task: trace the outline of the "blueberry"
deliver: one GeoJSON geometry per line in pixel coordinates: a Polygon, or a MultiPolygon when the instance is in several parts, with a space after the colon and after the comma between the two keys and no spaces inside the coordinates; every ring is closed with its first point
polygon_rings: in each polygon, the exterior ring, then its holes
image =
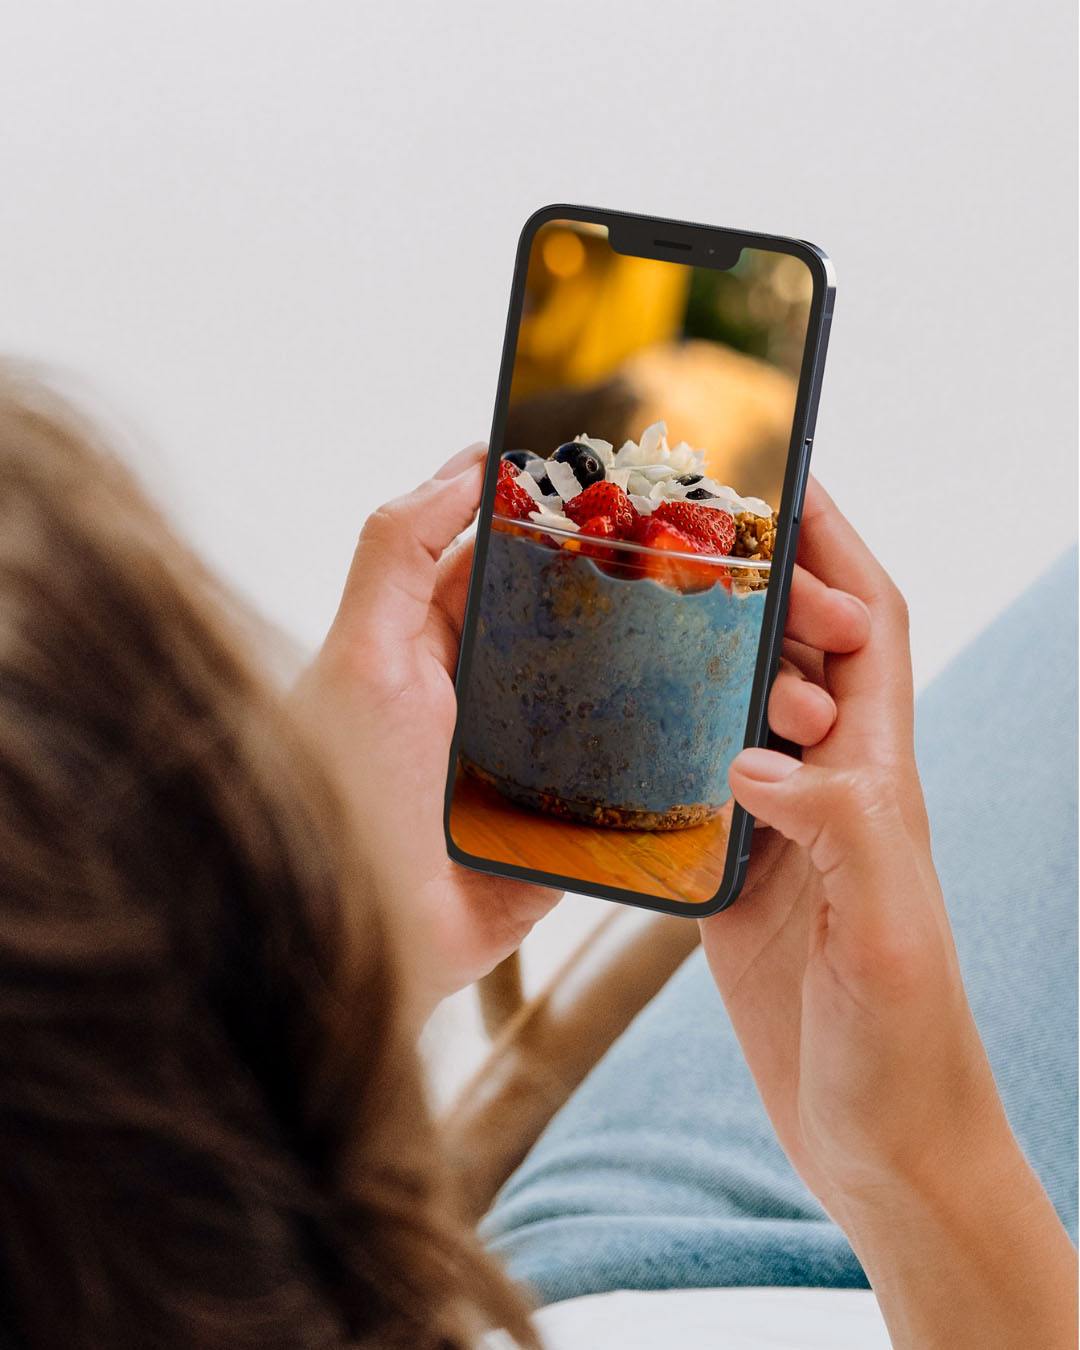
{"type": "Polygon", "coordinates": [[[540,477],[536,478],[537,484],[543,495],[550,496],[557,495],[557,492],[546,472],[540,477]]]}
{"type": "Polygon", "coordinates": [[[686,500],[703,500],[716,499],[717,495],[703,488],[696,488],[686,494],[686,500]]]}
{"type": "Polygon", "coordinates": [[[674,480],[681,485],[688,486],[701,482],[704,475],[700,474],[686,474],[678,477],[674,480]]]}
{"type": "Polygon", "coordinates": [[[553,454],[552,459],[569,465],[578,482],[583,489],[594,483],[604,480],[606,476],[605,468],[596,455],[584,444],[577,442],[570,442],[559,446],[553,454]]]}

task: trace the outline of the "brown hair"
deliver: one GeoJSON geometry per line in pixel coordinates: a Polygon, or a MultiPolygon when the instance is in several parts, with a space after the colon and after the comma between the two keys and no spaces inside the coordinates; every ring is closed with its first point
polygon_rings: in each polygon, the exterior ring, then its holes
{"type": "Polygon", "coordinates": [[[257,673],[220,590],[73,410],[20,371],[0,368],[0,1342],[13,1345],[226,1347],[469,1346],[485,1325],[502,1325],[523,1344],[536,1344],[517,1294],[456,1222],[447,1194],[414,1049],[397,1010],[397,981],[387,928],[366,884],[335,788],[269,682],[257,673]],[[355,917],[365,940],[345,942],[345,909],[355,917]]]}

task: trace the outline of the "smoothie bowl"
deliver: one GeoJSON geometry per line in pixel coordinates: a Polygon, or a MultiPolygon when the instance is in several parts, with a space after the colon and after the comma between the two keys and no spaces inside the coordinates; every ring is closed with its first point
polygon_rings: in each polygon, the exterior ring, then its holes
{"type": "Polygon", "coordinates": [[[591,825],[640,830],[671,830],[701,824],[716,814],[730,797],[726,772],[743,743],[777,521],[767,503],[746,499],[704,477],[700,452],[667,447],[661,423],[616,453],[607,443],[582,436],[547,460],[503,461],[488,551],[460,741],[462,767],[520,805],[591,825]],[[572,483],[559,465],[576,469],[572,483]]]}

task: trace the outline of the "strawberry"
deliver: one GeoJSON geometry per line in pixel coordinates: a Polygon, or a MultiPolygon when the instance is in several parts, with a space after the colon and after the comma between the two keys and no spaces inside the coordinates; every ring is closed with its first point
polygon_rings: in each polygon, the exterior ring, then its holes
{"type": "Polygon", "coordinates": [[[512,464],[504,460],[500,462],[494,508],[496,514],[516,520],[527,520],[532,511],[536,509],[536,504],[530,495],[517,481],[517,472],[512,464]]]}
{"type": "Polygon", "coordinates": [[[721,509],[708,507],[686,501],[668,500],[661,503],[653,513],[653,517],[669,523],[696,541],[703,551],[728,556],[735,543],[736,532],[734,520],[731,514],[721,509]]]}
{"type": "Polygon", "coordinates": [[[655,513],[640,520],[633,534],[634,541],[654,551],[652,555],[642,555],[641,566],[643,574],[670,588],[686,592],[708,590],[719,579],[730,589],[730,578],[726,568],[718,568],[715,564],[672,555],[702,553],[708,551],[699,542],[655,513]]]}
{"type": "MultiPolygon", "coordinates": [[[[583,537],[609,539],[618,536],[615,525],[610,516],[595,516],[587,519],[580,526],[578,537],[579,541],[583,537]]],[[[583,541],[580,545],[580,552],[588,556],[606,561],[615,560],[616,550],[583,541]]]]}
{"type": "Polygon", "coordinates": [[[639,516],[624,489],[609,481],[600,481],[590,485],[565,504],[565,514],[580,526],[590,519],[598,517],[610,518],[618,537],[628,537],[639,516]]]}

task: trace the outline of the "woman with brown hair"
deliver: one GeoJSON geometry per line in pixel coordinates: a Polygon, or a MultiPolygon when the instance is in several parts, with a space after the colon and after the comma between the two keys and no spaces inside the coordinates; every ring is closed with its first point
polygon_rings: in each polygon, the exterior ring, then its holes
{"type": "MultiPolygon", "coordinates": [[[[16,1346],[472,1346],[489,1326],[535,1346],[523,1301],[456,1220],[413,1048],[419,1024],[438,1000],[494,966],[558,898],[551,892],[462,871],[445,857],[441,792],[454,716],[453,673],[470,558],[466,546],[449,547],[478,507],[482,449],[466,450],[417,491],[374,514],[364,528],[338,616],[316,661],[288,698],[259,673],[254,627],[178,541],[82,419],[38,383],[9,371],[0,387],[0,1343],[16,1346]]],[[[751,750],[731,777],[737,796],[776,830],[759,842],[760,862],[736,908],[705,926],[709,957],[781,1142],[806,1182],[851,1238],[878,1292],[896,1345],[1068,1345],[1073,1325],[1073,1248],[1009,1130],[963,992],[934,870],[910,740],[910,674],[903,607],[892,585],[824,493],[811,491],[787,631],[804,655],[778,678],[769,707],[774,728],[806,747],[804,765],[751,750]],[[909,1142],[918,1130],[922,1159],[944,1159],[967,1183],[948,1198],[940,1168],[917,1164],[909,1142]],[[1004,1215],[1024,1218],[994,1246],[971,1236],[1004,1215]],[[976,1179],[990,1166],[994,1193],[976,1179]]]]}
{"type": "Polygon", "coordinates": [[[342,798],[294,714],[259,673],[233,606],[81,420],[40,385],[8,372],[0,401],[0,1344],[36,1346],[470,1346],[484,1323],[507,1326],[524,1345],[533,1344],[522,1302],[454,1219],[419,1076],[388,904],[378,902],[381,858],[362,855],[342,798]]]}

